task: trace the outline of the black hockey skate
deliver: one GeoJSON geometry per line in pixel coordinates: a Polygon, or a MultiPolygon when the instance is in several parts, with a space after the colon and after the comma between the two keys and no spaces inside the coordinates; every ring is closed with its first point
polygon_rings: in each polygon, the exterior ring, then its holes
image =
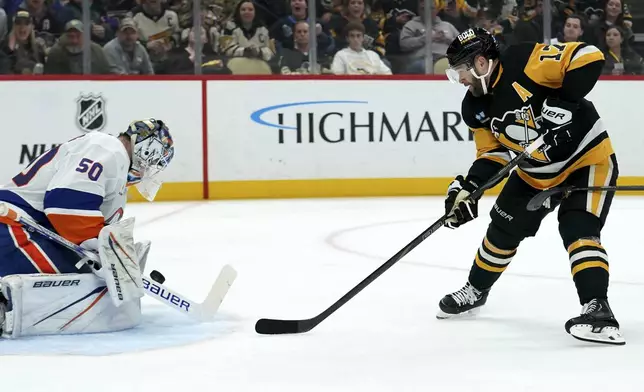
{"type": "Polygon", "coordinates": [[[583,341],[620,345],[624,345],[625,341],[619,330],[619,324],[615,318],[606,299],[593,299],[582,307],[581,315],[571,319],[566,322],[565,327],[566,331],[574,337],[583,341]]]}
{"type": "Polygon", "coordinates": [[[465,313],[475,314],[481,306],[485,305],[489,292],[489,290],[480,291],[467,282],[465,286],[456,292],[446,295],[439,303],[439,307],[440,309],[436,316],[439,319],[447,319],[465,313]]]}

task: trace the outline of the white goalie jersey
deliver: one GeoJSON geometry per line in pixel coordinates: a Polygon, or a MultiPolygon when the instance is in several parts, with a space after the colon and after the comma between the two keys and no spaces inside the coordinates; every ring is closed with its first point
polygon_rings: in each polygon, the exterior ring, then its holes
{"type": "Polygon", "coordinates": [[[123,143],[116,137],[98,132],[92,132],[67,142],[44,153],[6,184],[0,187],[0,200],[19,208],[39,223],[54,228],[60,235],[77,244],[91,238],[96,238],[104,225],[118,221],[122,216],[127,197],[126,188],[130,159],[123,143]]]}

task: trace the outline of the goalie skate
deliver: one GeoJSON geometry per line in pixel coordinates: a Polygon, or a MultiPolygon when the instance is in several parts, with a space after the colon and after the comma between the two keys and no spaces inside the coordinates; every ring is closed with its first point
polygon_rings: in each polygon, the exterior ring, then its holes
{"type": "Polygon", "coordinates": [[[565,325],[566,331],[575,338],[583,341],[617,345],[624,345],[625,341],[619,329],[619,324],[615,318],[606,299],[594,299],[583,306],[580,316],[570,319],[565,325]]]}

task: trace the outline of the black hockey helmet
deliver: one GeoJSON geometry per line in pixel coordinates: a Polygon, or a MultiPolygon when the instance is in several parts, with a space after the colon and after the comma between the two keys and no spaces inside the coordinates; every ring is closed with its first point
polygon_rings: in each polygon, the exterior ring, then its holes
{"type": "Polygon", "coordinates": [[[461,72],[468,71],[472,76],[480,81],[482,90],[482,94],[488,94],[488,89],[486,79],[493,70],[493,60],[498,59],[500,54],[498,43],[492,34],[481,28],[476,27],[464,31],[455,38],[447,49],[447,55],[449,66],[446,71],[446,75],[451,82],[456,83],[460,82],[461,72]],[[478,74],[474,66],[474,61],[477,56],[483,56],[488,60],[489,64],[487,72],[483,75],[478,74]]]}
{"type": "Polygon", "coordinates": [[[494,36],[484,29],[479,27],[475,27],[464,31],[454,39],[448,48],[446,54],[449,64],[452,68],[465,64],[469,67],[473,65],[475,57],[481,55],[489,60],[493,60],[499,57],[500,51],[498,44],[494,36]]]}

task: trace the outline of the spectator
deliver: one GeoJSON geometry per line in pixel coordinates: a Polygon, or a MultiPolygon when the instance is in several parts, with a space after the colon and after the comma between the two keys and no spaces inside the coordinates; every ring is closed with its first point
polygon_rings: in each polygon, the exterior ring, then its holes
{"type": "MultiPolygon", "coordinates": [[[[279,69],[282,74],[307,74],[311,72],[309,61],[309,24],[304,21],[297,21],[294,27],[294,49],[284,49],[280,57],[279,64],[279,69]]],[[[326,55],[318,50],[318,64],[320,69],[329,67],[326,55]]]]}
{"type": "Polygon", "coordinates": [[[512,36],[507,39],[509,44],[526,42],[535,43],[539,43],[543,41],[543,0],[525,0],[524,7],[522,15],[516,23],[512,32],[512,36]]]}
{"type": "Polygon", "coordinates": [[[551,40],[552,45],[553,44],[571,42],[578,42],[583,41],[582,37],[584,33],[585,25],[585,19],[582,15],[578,14],[572,14],[566,18],[563,30],[557,37],[551,40]]]}
{"type": "Polygon", "coordinates": [[[224,32],[225,37],[223,37],[224,47],[222,48],[226,55],[232,57],[244,57],[262,59],[268,62],[275,56],[274,50],[269,47],[269,34],[268,30],[256,16],[253,1],[243,1],[238,4],[234,14],[232,29],[224,32]]]}
{"type": "Polygon", "coordinates": [[[6,54],[2,51],[0,49],[0,75],[10,74],[11,73],[11,69],[10,60],[6,54]]]}
{"type": "MultiPolygon", "coordinates": [[[[65,25],[64,33],[59,40],[50,51],[44,68],[45,74],[83,74],[83,69],[82,51],[83,49],[83,31],[84,27],[81,21],[77,20],[72,20],[65,25]]],[[[90,42],[91,70],[91,74],[109,74],[109,65],[106,59],[102,47],[94,42],[90,42]]]]}
{"type": "MultiPolygon", "coordinates": [[[[293,29],[296,21],[306,21],[308,16],[307,5],[307,0],[290,0],[291,14],[280,18],[270,27],[270,37],[274,39],[276,43],[276,48],[278,52],[284,49],[294,49],[293,29]]],[[[317,46],[323,53],[330,53],[333,49],[333,41],[329,34],[325,29],[322,22],[318,19],[316,26],[317,46]]]]}
{"type": "Polygon", "coordinates": [[[211,7],[210,7],[213,11],[215,19],[223,26],[226,21],[231,20],[239,0],[210,0],[209,3],[211,3],[211,7]]]}
{"type": "Polygon", "coordinates": [[[615,75],[639,75],[643,73],[643,68],[642,57],[632,50],[625,39],[624,29],[614,26],[607,29],[605,37],[605,44],[604,55],[606,60],[603,73],[615,75]]]}
{"type": "Polygon", "coordinates": [[[617,26],[621,28],[624,32],[626,41],[628,41],[633,37],[633,33],[631,29],[632,25],[631,21],[625,19],[627,10],[621,0],[608,0],[606,3],[603,15],[597,20],[593,22],[593,37],[590,38],[595,45],[600,44],[604,41],[607,31],[610,27],[617,26]]]}
{"type": "MultiPolygon", "coordinates": [[[[593,24],[603,18],[607,4],[607,0],[574,0],[574,5],[578,13],[579,12],[585,14],[590,23],[593,24]]],[[[632,28],[632,16],[626,3],[622,1],[624,26],[626,28],[632,28]]]]}
{"type": "MultiPolygon", "coordinates": [[[[289,9],[287,4],[287,0],[252,0],[256,7],[256,13],[259,19],[263,21],[267,27],[268,26],[273,26],[277,24],[278,20],[289,14],[289,9]]],[[[307,0],[303,0],[305,8],[307,0]]],[[[268,30],[272,31],[272,27],[268,30]]]]}
{"type": "Polygon", "coordinates": [[[343,49],[336,53],[330,70],[337,75],[388,75],[392,74],[390,68],[386,65],[375,51],[369,50],[364,48],[364,38],[365,28],[363,24],[359,22],[350,22],[345,26],[344,37],[348,43],[348,47],[343,49]]]}
{"type": "Polygon", "coordinates": [[[418,8],[418,0],[387,0],[383,2],[383,10],[386,16],[383,24],[382,31],[385,38],[385,47],[387,55],[397,54],[401,54],[402,52],[400,48],[400,34],[405,24],[416,16],[416,11],[418,8]]]}
{"type": "Polygon", "coordinates": [[[62,27],[52,9],[46,4],[45,0],[25,0],[20,4],[19,8],[27,11],[31,14],[35,32],[37,37],[43,37],[47,42],[47,46],[50,47],[55,43],[55,39],[59,36],[62,31],[62,27]],[[47,35],[47,38],[42,36],[47,35]]]}
{"type": "Polygon", "coordinates": [[[365,5],[364,0],[344,0],[342,13],[338,15],[333,15],[330,22],[330,31],[332,36],[335,40],[336,49],[346,48],[349,45],[345,38],[344,31],[347,24],[351,22],[362,23],[365,29],[364,38],[364,48],[375,51],[382,57],[386,55],[385,44],[385,39],[377,22],[370,18],[365,11],[365,5]]]}
{"type": "Polygon", "coordinates": [[[125,17],[122,21],[116,38],[106,44],[104,48],[104,52],[109,65],[111,73],[122,75],[136,75],[140,74],[149,75],[155,74],[148,54],[143,45],[138,40],[138,32],[137,27],[133,19],[125,17]]]}
{"type": "MultiPolygon", "coordinates": [[[[161,62],[155,65],[155,72],[158,74],[194,74],[196,54],[195,45],[195,27],[190,29],[186,46],[176,47],[170,50],[161,62]]],[[[203,44],[202,61],[202,73],[229,73],[224,70],[224,63],[216,55],[209,44],[206,30],[203,26],[201,29],[201,39],[203,44]]]]}
{"type": "MultiPolygon", "coordinates": [[[[406,23],[401,34],[400,45],[402,51],[409,54],[409,62],[411,63],[404,72],[406,73],[419,74],[425,73],[425,60],[426,28],[424,18],[424,14],[425,0],[420,0],[418,16],[406,23]]],[[[432,7],[432,15],[433,19],[432,28],[432,53],[434,58],[434,62],[444,57],[449,46],[459,33],[457,29],[449,23],[441,20],[437,15],[437,8],[434,4],[432,7]]]]}
{"type": "Polygon", "coordinates": [[[441,6],[438,7],[440,19],[451,24],[459,31],[464,31],[470,27],[470,20],[476,18],[478,12],[477,8],[473,7],[463,0],[443,0],[441,6]]]}
{"type": "MultiPolygon", "coordinates": [[[[92,1],[90,9],[91,31],[91,40],[101,45],[103,45],[111,40],[114,36],[113,30],[107,20],[106,13],[102,8],[100,2],[92,1]]],[[[69,2],[62,7],[58,14],[58,20],[61,25],[65,25],[72,20],[82,20],[82,0],[69,0],[69,2]]]]}
{"type": "Polygon", "coordinates": [[[0,7],[0,41],[1,43],[4,39],[8,31],[7,20],[7,16],[3,8],[0,7]]]}
{"type": "Polygon", "coordinates": [[[175,12],[167,8],[161,0],[141,0],[140,6],[135,7],[131,12],[131,16],[138,27],[139,39],[146,45],[153,63],[165,57],[168,51],[174,47],[180,47],[180,30],[178,16],[175,12]]]}
{"type": "Polygon", "coordinates": [[[33,24],[29,12],[20,9],[15,15],[13,21],[13,26],[2,49],[9,62],[10,73],[17,74],[23,74],[42,73],[42,69],[45,58],[45,51],[43,45],[37,42],[33,28],[33,24]]]}
{"type": "MultiPolygon", "coordinates": [[[[317,6],[317,11],[316,15],[319,15],[321,20],[324,24],[328,24],[334,14],[340,13],[342,10],[342,0],[319,0],[316,2],[317,6]]],[[[398,0],[388,0],[391,1],[400,1],[398,0]]]]}

